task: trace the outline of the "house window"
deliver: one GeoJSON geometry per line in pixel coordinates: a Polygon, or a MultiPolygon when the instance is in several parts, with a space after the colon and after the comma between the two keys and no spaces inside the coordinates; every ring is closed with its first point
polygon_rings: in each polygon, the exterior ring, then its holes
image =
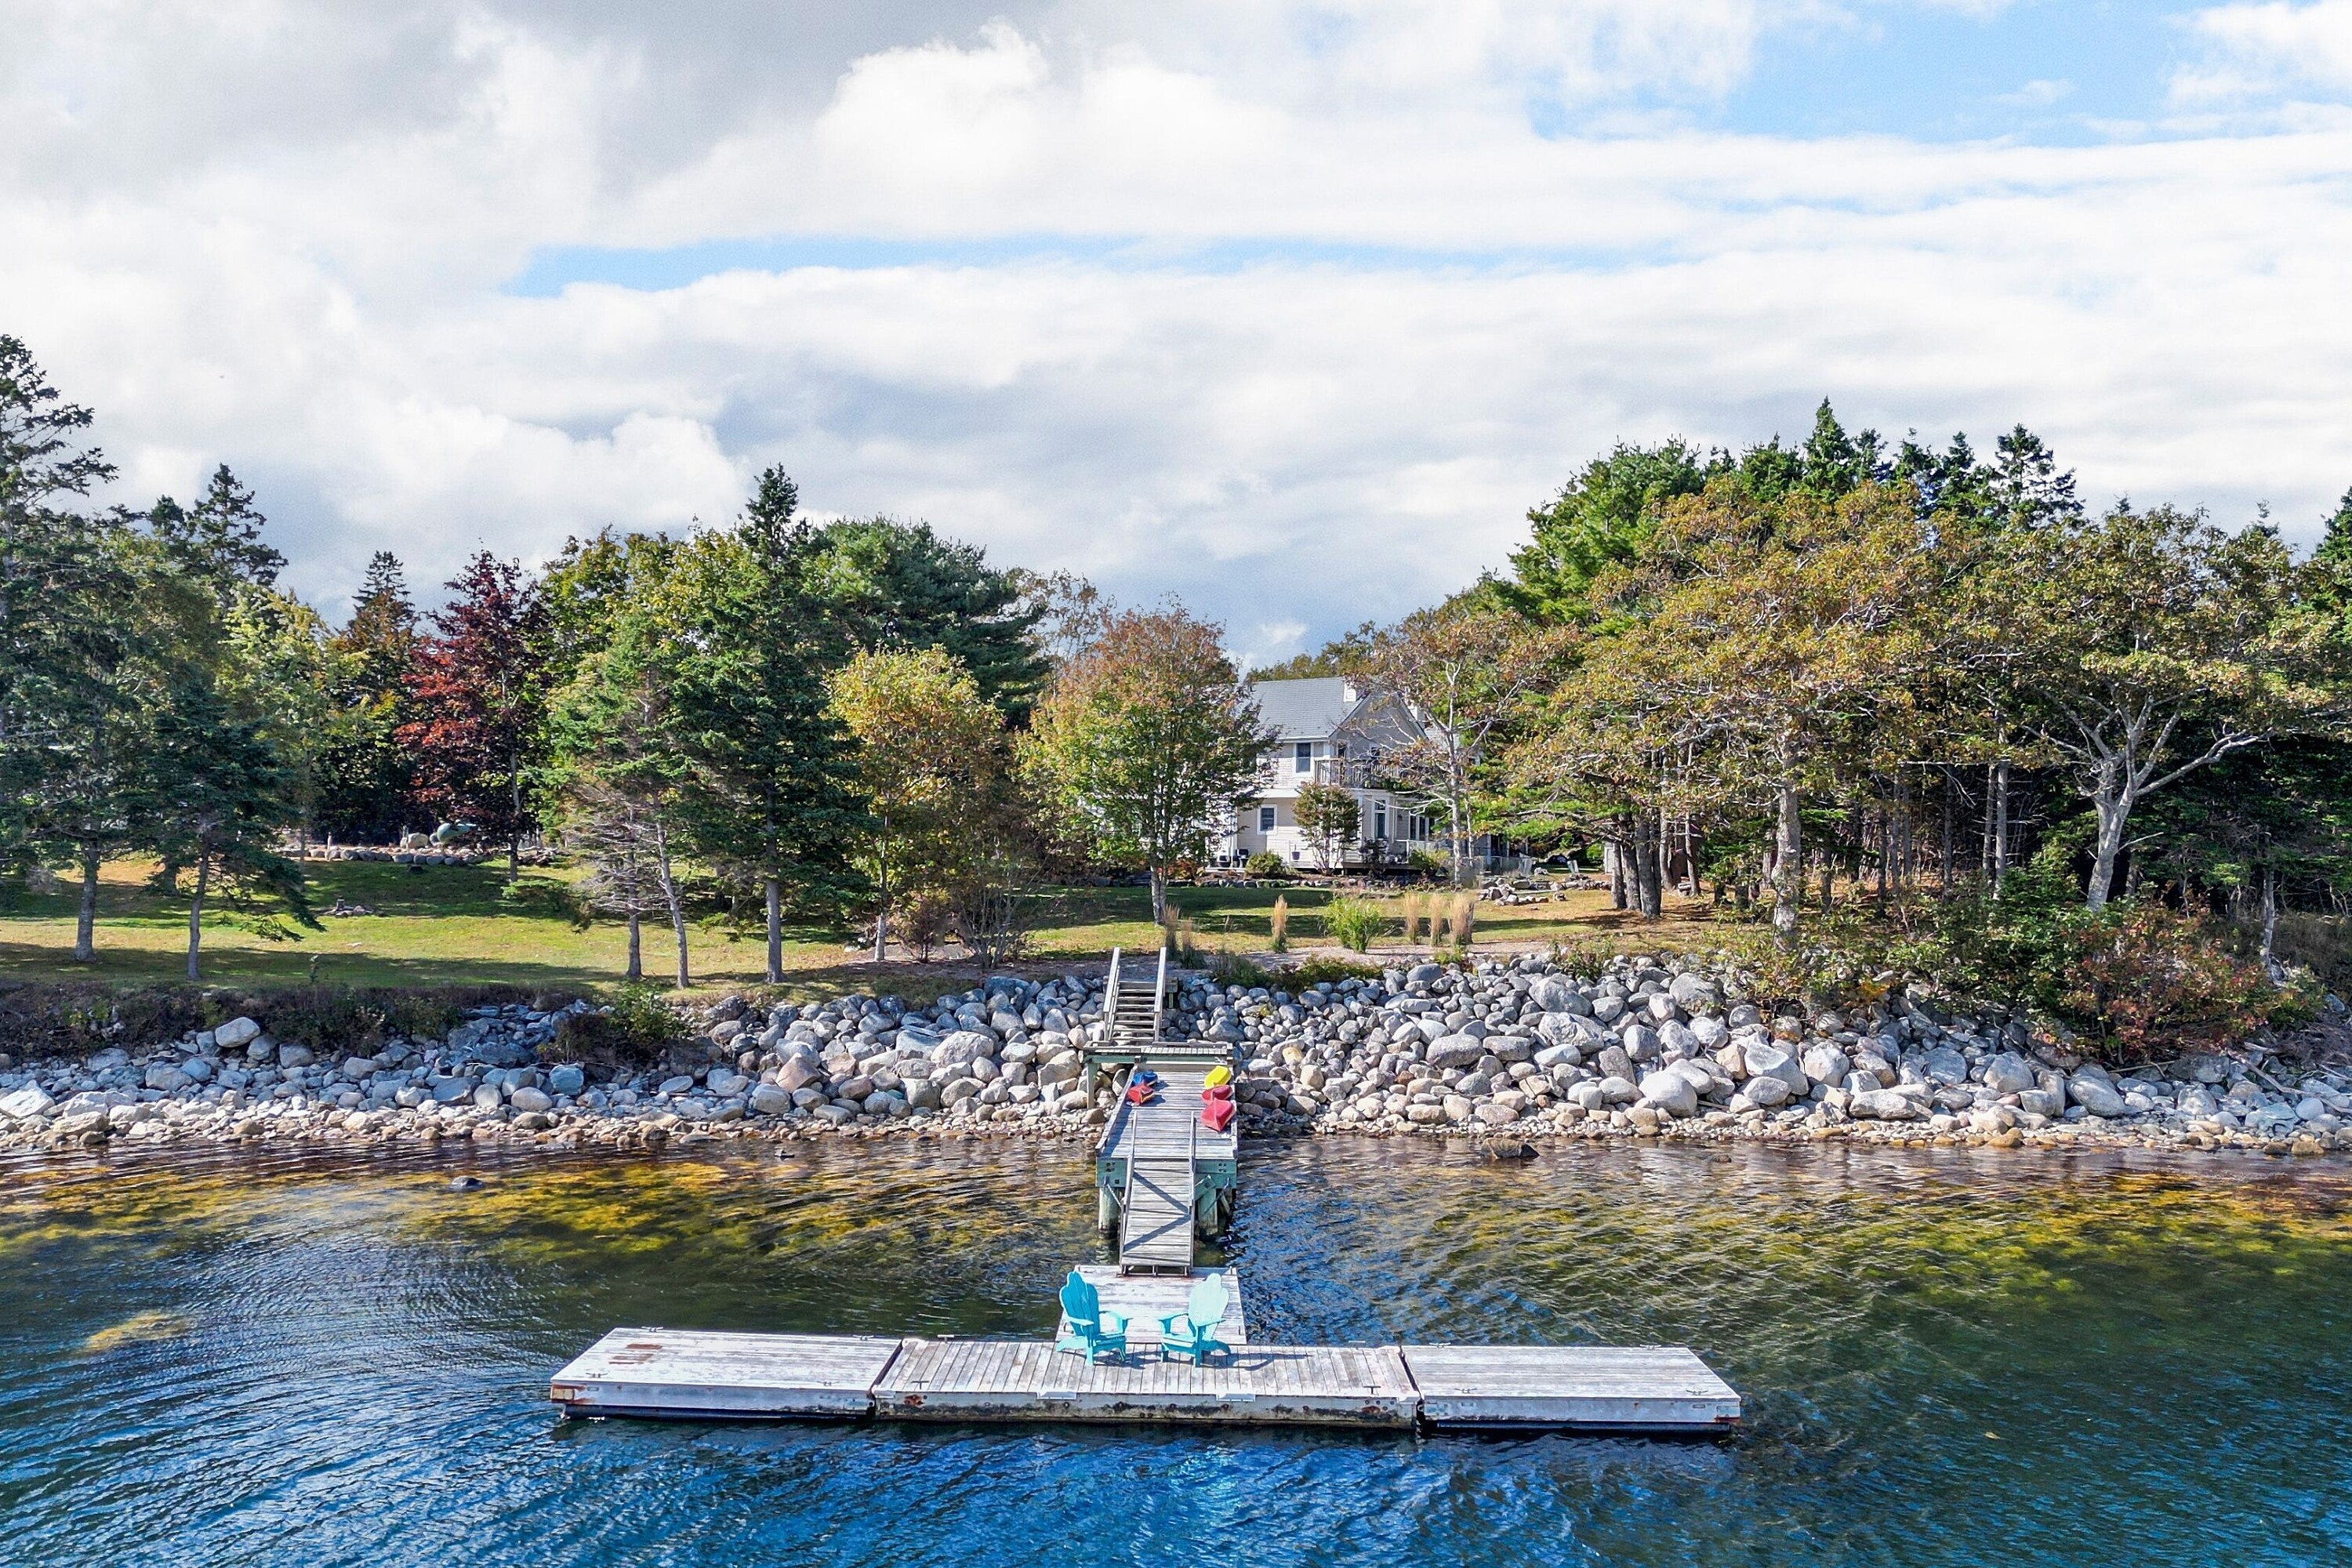
{"type": "Polygon", "coordinates": [[[1295,771],[1300,773],[1311,772],[1314,750],[1313,742],[1297,742],[1295,747],[1295,771]]]}
{"type": "Polygon", "coordinates": [[[1258,812],[1258,830],[1262,833],[1270,833],[1275,829],[1276,821],[1276,806],[1269,805],[1260,805],[1258,812]]]}

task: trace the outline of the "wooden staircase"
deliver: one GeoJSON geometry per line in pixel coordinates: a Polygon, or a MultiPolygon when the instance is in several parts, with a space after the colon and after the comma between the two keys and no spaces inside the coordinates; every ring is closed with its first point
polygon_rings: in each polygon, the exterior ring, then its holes
{"type": "Polygon", "coordinates": [[[1148,990],[1136,979],[1123,975],[1123,952],[1114,948],[1110,965],[1101,1042],[1104,1046],[1133,1048],[1160,1040],[1166,989],[1167,952],[1164,947],[1160,951],[1155,975],[1148,990]]]}

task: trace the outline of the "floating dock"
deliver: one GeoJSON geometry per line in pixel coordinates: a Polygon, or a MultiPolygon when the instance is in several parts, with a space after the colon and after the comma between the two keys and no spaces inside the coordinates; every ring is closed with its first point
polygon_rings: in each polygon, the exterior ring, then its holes
{"type": "Polygon", "coordinates": [[[1090,1362],[1044,1341],[717,1334],[646,1328],[616,1330],[554,1376],[551,1396],[571,1415],[716,1419],[875,1420],[980,1423],[1091,1422],[1459,1429],[1540,1429],[1702,1436],[1727,1431],[1741,1415],[1739,1396],[1688,1350],[1674,1347],[1294,1347],[1240,1345],[1203,1367],[1136,1352],[1118,1361],[1090,1362]]]}
{"type": "Polygon", "coordinates": [[[616,1329],[554,1375],[550,1396],[570,1415],[687,1418],[982,1422],[1125,1422],[1456,1429],[1545,1429],[1686,1436],[1727,1433],[1741,1418],[1740,1396],[1686,1347],[1358,1346],[1292,1347],[1251,1343],[1239,1271],[1195,1267],[1194,1237],[1220,1236],[1232,1218],[1238,1188],[1238,1138],[1199,1121],[1204,1074],[1233,1057],[1228,1045],[1162,1039],[1168,969],[1164,950],[1150,982],[1122,976],[1122,954],[1113,952],[1104,1021],[1084,1057],[1089,1091],[1102,1071],[1150,1066],[1163,1080],[1158,1102],[1139,1108],[1121,1099],[1095,1149],[1099,1226],[1120,1238],[1118,1264],[1077,1268],[1105,1310],[1127,1320],[1127,1353],[1101,1362],[1055,1348],[1073,1328],[1064,1318],[1055,1341],[703,1332],[654,1328],[616,1329]],[[1216,1338],[1230,1350],[1200,1366],[1160,1354],[1159,1320],[1184,1311],[1192,1288],[1221,1274],[1229,1304],[1216,1338]]]}

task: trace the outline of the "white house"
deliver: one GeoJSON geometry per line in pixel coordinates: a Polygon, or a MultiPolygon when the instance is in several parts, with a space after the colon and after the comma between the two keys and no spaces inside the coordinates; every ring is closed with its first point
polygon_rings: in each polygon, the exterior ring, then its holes
{"type": "Polygon", "coordinates": [[[1257,681],[1253,691],[1276,740],[1264,755],[1256,791],[1238,810],[1220,846],[1220,863],[1235,865],[1267,850],[1296,865],[1317,869],[1316,851],[1297,825],[1296,808],[1300,787],[1310,783],[1336,784],[1349,789],[1359,802],[1359,835],[1342,855],[1347,867],[1402,863],[1414,848],[1442,852],[1443,823],[1433,819],[1423,798],[1378,787],[1381,757],[1421,732],[1412,711],[1393,699],[1367,692],[1345,677],[1257,681]]]}
{"type": "MultiPolygon", "coordinates": [[[[1347,677],[1255,681],[1252,691],[1276,740],[1263,755],[1256,790],[1240,807],[1219,842],[1219,864],[1237,866],[1257,852],[1269,851],[1303,868],[1319,869],[1315,848],[1298,826],[1296,811],[1299,789],[1308,783],[1336,784],[1350,790],[1359,805],[1360,825],[1355,841],[1344,847],[1337,870],[1402,865],[1415,850],[1446,854],[1444,813],[1423,794],[1381,788],[1384,758],[1425,732],[1425,720],[1395,698],[1370,692],[1347,677]]],[[[1528,863],[1491,836],[1476,836],[1469,846],[1475,863],[1487,871],[1524,870],[1528,863]]]]}

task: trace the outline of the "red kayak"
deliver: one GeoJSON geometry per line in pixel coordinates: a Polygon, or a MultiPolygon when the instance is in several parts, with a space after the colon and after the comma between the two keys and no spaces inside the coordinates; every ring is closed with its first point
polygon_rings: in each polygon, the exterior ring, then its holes
{"type": "Polygon", "coordinates": [[[1230,1099],[1204,1098],[1201,1117],[1202,1122],[1213,1131],[1223,1131],[1230,1126],[1236,1113],[1235,1103],[1230,1099]]]}

